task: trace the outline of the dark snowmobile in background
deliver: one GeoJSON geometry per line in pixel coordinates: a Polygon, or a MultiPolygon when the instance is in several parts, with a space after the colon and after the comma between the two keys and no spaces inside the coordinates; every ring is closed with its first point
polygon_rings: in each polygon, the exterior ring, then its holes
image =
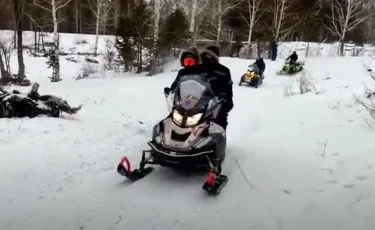
{"type": "Polygon", "coordinates": [[[81,106],[77,107],[72,107],[64,100],[60,98],[53,95],[39,95],[38,91],[39,87],[39,83],[35,83],[32,87],[31,91],[27,94],[23,94],[16,90],[10,92],[0,89],[0,118],[21,118],[26,117],[33,118],[37,116],[42,115],[53,117],[60,117],[61,113],[65,112],[69,114],[74,114],[78,112],[81,108],[81,106]]]}
{"type": "Polygon", "coordinates": [[[119,164],[117,169],[120,174],[133,181],[140,179],[149,174],[153,169],[145,165],[158,165],[166,167],[188,170],[193,169],[203,169],[208,175],[204,184],[203,189],[210,193],[218,194],[228,181],[227,176],[221,174],[221,166],[225,158],[226,144],[226,133],[224,129],[213,121],[221,108],[223,100],[214,94],[211,89],[209,84],[202,75],[190,75],[182,78],[177,88],[172,91],[167,87],[164,92],[167,99],[170,115],[153,127],[152,140],[147,143],[151,149],[143,151],[139,169],[131,171],[129,159],[125,156],[119,164]]]}

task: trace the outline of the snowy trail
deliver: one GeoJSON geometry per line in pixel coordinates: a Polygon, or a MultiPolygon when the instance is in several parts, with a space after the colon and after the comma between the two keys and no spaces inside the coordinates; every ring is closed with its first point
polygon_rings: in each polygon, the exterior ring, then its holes
{"type": "Polygon", "coordinates": [[[375,185],[374,156],[375,146],[370,144],[375,134],[363,126],[364,121],[352,101],[352,92],[363,90],[362,82],[367,80],[365,73],[356,79],[352,79],[353,73],[362,73],[360,61],[355,59],[310,59],[306,65],[307,69],[315,69],[324,62],[332,68],[324,68],[315,76],[328,90],[322,95],[307,94],[283,99],[284,87],[288,79],[273,75],[281,66],[281,62],[267,62],[265,85],[257,89],[237,86],[239,77],[246,68],[248,61],[224,58],[222,62],[230,67],[233,75],[235,108],[230,114],[228,132],[228,151],[223,170],[229,177],[229,182],[219,197],[208,197],[201,188],[204,178],[199,176],[187,177],[160,167],[147,178],[132,184],[127,182],[117,174],[115,168],[121,156],[128,155],[136,163],[150,136],[152,126],[166,115],[166,107],[162,89],[172,82],[175,72],[154,78],[130,77],[125,79],[72,81],[61,82],[57,89],[55,84],[42,83],[41,91],[65,96],[71,104],[85,104],[79,116],[62,119],[40,118],[29,120],[2,120],[0,131],[1,154],[0,183],[3,189],[0,204],[0,229],[16,230],[21,229],[73,230],[78,229],[100,230],[135,229],[231,229],[234,225],[236,230],[260,229],[265,230],[292,230],[339,229],[343,230],[372,229],[375,224],[373,216],[375,198],[371,195],[375,185]],[[324,157],[319,144],[328,140],[324,157]],[[328,76],[332,77],[331,81],[322,81],[328,76]],[[332,109],[334,105],[339,109],[332,109]]]}

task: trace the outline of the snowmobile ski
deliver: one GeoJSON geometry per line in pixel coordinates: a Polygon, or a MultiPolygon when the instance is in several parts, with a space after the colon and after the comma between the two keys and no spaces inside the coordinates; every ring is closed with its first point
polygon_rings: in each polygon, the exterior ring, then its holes
{"type": "Polygon", "coordinates": [[[136,181],[143,178],[149,174],[153,171],[153,168],[149,167],[145,167],[141,165],[141,167],[132,171],[131,170],[130,162],[129,161],[127,157],[123,157],[120,162],[117,168],[117,172],[121,175],[126,177],[130,180],[132,181],[136,181]]]}
{"type": "Polygon", "coordinates": [[[228,182],[228,177],[225,175],[215,175],[215,173],[210,172],[207,177],[206,180],[206,181],[203,186],[202,189],[206,191],[210,194],[214,195],[218,195],[228,182]]]}

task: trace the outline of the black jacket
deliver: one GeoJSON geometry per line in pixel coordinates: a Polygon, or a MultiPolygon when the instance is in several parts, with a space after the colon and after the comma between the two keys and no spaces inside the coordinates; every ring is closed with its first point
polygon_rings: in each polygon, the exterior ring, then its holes
{"type": "Polygon", "coordinates": [[[263,59],[257,59],[253,64],[248,67],[250,67],[255,65],[259,68],[260,72],[260,73],[264,73],[266,67],[263,59]]]}
{"type": "Polygon", "coordinates": [[[295,62],[298,60],[298,55],[295,53],[291,54],[287,59],[287,60],[291,59],[289,60],[295,62]]]}
{"type": "Polygon", "coordinates": [[[207,77],[211,85],[212,89],[218,96],[222,96],[225,100],[225,102],[223,106],[222,111],[228,113],[233,107],[233,91],[232,87],[233,83],[231,78],[231,74],[229,69],[219,63],[210,63],[212,64],[199,65],[187,68],[181,69],[178,74],[174,82],[172,83],[171,88],[172,90],[176,88],[181,78],[187,75],[198,74],[207,74],[207,77]]]}

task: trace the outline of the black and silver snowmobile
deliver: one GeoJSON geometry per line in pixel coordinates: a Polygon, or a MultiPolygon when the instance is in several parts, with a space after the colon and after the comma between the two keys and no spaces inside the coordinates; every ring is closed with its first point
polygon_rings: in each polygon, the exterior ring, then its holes
{"type": "Polygon", "coordinates": [[[212,194],[218,194],[226,184],[228,180],[227,176],[221,174],[221,166],[225,157],[226,145],[226,133],[224,129],[213,121],[222,107],[223,100],[214,94],[204,76],[198,75],[189,75],[182,78],[178,86],[173,90],[167,88],[164,90],[170,114],[153,128],[152,140],[147,143],[152,150],[143,150],[142,157],[139,168],[131,171],[129,161],[127,157],[122,158],[117,169],[120,174],[133,181],[140,179],[152,172],[153,168],[145,166],[148,165],[159,165],[164,167],[168,167],[182,169],[203,169],[208,175],[204,184],[203,189],[212,194]]]}

